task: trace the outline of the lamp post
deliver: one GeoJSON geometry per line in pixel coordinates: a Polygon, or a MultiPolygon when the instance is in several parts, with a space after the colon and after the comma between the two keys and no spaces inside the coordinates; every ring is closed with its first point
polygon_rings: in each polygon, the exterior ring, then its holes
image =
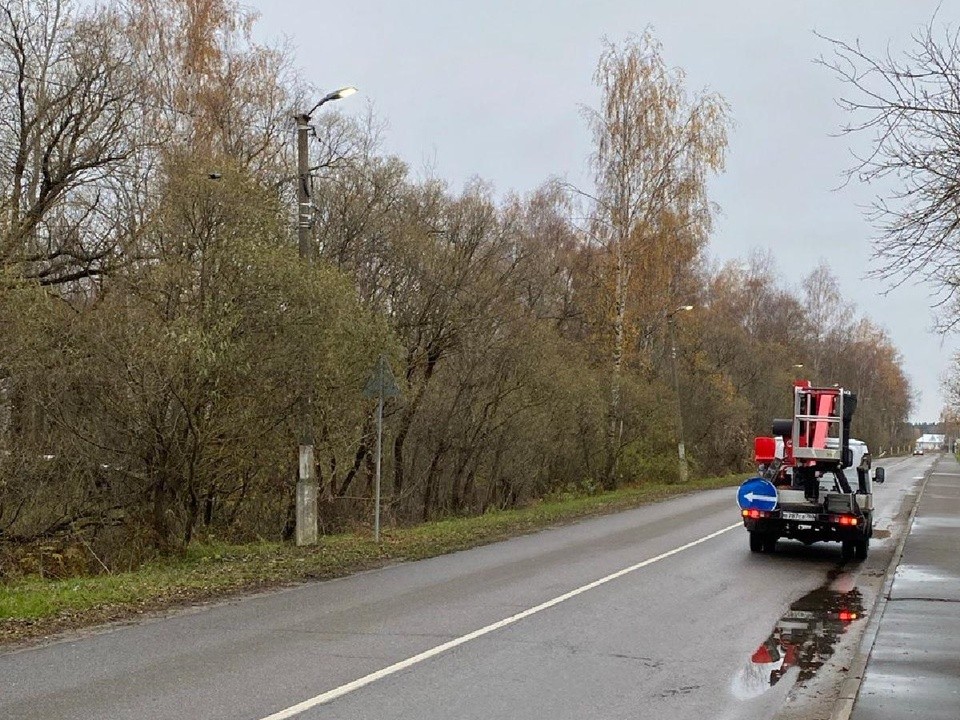
{"type": "MultiPolygon", "coordinates": [[[[317,490],[312,416],[313,408],[313,398],[312,385],[307,378],[302,378],[303,386],[298,411],[301,423],[298,452],[298,474],[296,492],[296,526],[295,533],[297,546],[314,545],[317,541],[317,490]]],[[[295,116],[297,124],[298,198],[298,214],[297,221],[299,257],[308,260],[311,256],[311,231],[313,224],[313,207],[310,195],[310,176],[308,142],[311,115],[325,103],[347,97],[357,92],[356,88],[347,86],[329,93],[318,101],[309,111],[295,116]]]]}
{"type": "Polygon", "coordinates": [[[671,347],[671,364],[676,403],[676,427],[678,442],[679,476],[681,482],[686,482],[688,478],[688,467],[683,436],[683,425],[677,364],[674,318],[679,312],[688,312],[694,309],[692,305],[682,305],[667,314],[666,318],[669,326],[671,347]]]}
{"type": "Polygon", "coordinates": [[[308,145],[308,139],[310,127],[309,123],[314,112],[326,103],[344,98],[356,93],[357,89],[351,86],[341,88],[326,95],[307,112],[295,116],[297,123],[298,179],[298,241],[300,258],[307,258],[311,255],[310,248],[310,231],[312,227],[313,211],[310,195],[310,175],[308,145]]]}

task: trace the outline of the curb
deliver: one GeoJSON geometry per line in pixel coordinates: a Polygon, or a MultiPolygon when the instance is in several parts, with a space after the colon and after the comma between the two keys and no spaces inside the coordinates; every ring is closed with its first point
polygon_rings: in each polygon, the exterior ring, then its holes
{"type": "Polygon", "coordinates": [[[830,716],[830,720],[849,720],[862,685],[868,661],[878,634],[881,620],[892,589],[893,581],[922,498],[929,478],[936,470],[940,461],[939,456],[924,476],[915,503],[905,524],[905,531],[899,541],[887,569],[881,589],[869,611],[869,620],[858,648],[847,674],[847,678],[842,682],[840,693],[830,716]]]}

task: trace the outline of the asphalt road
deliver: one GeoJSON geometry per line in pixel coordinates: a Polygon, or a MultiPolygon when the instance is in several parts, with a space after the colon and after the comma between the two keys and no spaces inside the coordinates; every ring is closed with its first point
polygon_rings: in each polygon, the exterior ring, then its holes
{"type": "Polygon", "coordinates": [[[775,555],[750,554],[732,488],[697,494],[460,553],[262,595],[0,655],[0,717],[5,720],[222,718],[232,720],[348,718],[724,718],[807,718],[832,704],[913,502],[919,481],[933,460],[926,456],[887,461],[887,483],[875,490],[877,536],[865,563],[842,563],[838,544],[810,546],[783,540],[775,555]],[[843,608],[856,610],[856,619],[836,619],[843,608]]]}

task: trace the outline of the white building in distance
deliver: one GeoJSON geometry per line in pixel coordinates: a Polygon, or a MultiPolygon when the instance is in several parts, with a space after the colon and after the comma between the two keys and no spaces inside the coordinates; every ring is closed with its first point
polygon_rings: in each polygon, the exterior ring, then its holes
{"type": "Polygon", "coordinates": [[[923,434],[915,443],[915,448],[925,451],[938,451],[944,448],[946,442],[945,435],[941,434],[923,434]]]}

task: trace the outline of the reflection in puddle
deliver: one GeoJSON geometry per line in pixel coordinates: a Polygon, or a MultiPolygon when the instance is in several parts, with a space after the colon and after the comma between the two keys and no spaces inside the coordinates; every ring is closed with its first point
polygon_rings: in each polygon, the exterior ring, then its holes
{"type": "Polygon", "coordinates": [[[793,603],[776,625],[771,634],[752,655],[749,662],[738,673],[733,681],[732,692],[738,699],[747,699],[759,696],[773,686],[792,668],[798,668],[798,681],[803,682],[811,678],[833,653],[835,645],[850,623],[863,617],[863,603],[861,594],[856,588],[843,592],[821,587],[793,603]]]}

